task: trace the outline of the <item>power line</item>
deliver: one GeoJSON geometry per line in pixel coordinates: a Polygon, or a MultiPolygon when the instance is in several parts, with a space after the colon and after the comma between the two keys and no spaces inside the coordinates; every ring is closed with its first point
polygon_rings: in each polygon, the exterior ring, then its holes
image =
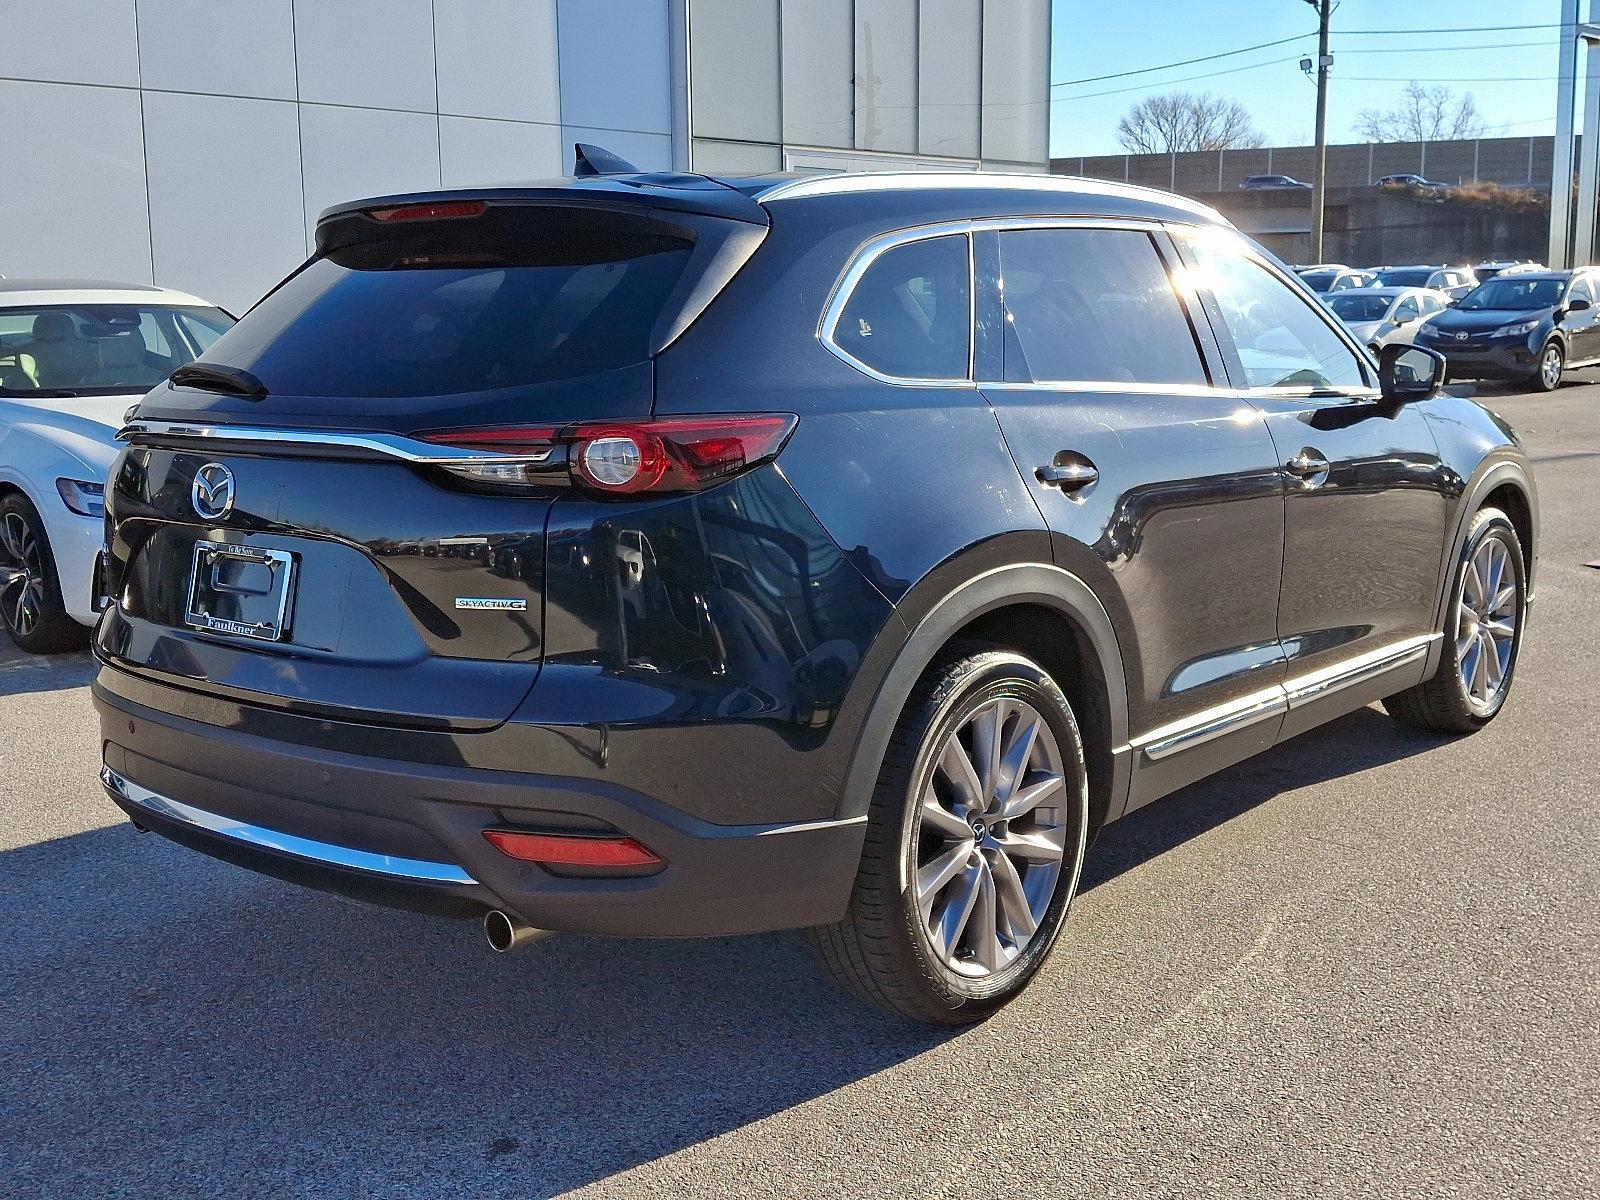
{"type": "Polygon", "coordinates": [[[1268,42],[1189,59],[1099,76],[1053,82],[1051,87],[1062,87],[1103,81],[1162,71],[1214,60],[1262,49],[1275,47],[1316,35],[1312,31],[1268,42]]]}
{"type": "Polygon", "coordinates": [[[1409,34],[1469,33],[1484,32],[1527,31],[1538,29],[1562,29],[1562,24],[1558,22],[1546,24],[1528,24],[1493,26],[1437,28],[1397,29],[1336,30],[1337,36],[1403,36],[1409,34]]]}
{"type": "Polygon", "coordinates": [[[1541,47],[1548,48],[1551,43],[1547,40],[1503,43],[1483,43],[1467,46],[1382,47],[1355,49],[1342,49],[1337,52],[1342,55],[1448,53],[1463,53],[1481,50],[1499,50],[1529,47],[1541,47]]]}
{"type": "Polygon", "coordinates": [[[1146,90],[1153,86],[1165,87],[1170,85],[1233,74],[1298,61],[1297,55],[1222,70],[1162,81],[1158,84],[1143,84],[1091,93],[1052,97],[1051,103],[1062,103],[1146,90]]]}

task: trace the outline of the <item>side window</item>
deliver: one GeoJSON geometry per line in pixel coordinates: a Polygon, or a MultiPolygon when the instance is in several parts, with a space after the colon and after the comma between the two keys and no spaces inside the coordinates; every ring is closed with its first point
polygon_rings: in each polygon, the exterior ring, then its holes
{"type": "Polygon", "coordinates": [[[1199,281],[1215,296],[1244,368],[1248,385],[1253,388],[1286,388],[1326,390],[1367,387],[1368,381],[1357,355],[1333,329],[1327,317],[1317,311],[1255,259],[1223,237],[1198,236],[1188,240],[1197,261],[1199,281]]]}
{"type": "Polygon", "coordinates": [[[1027,229],[1000,232],[998,241],[1005,312],[1004,379],[1008,382],[1089,382],[1164,385],[1204,385],[1209,382],[1190,323],[1153,241],[1143,232],[1099,229],[1027,229]]]}
{"type": "Polygon", "coordinates": [[[1400,302],[1396,307],[1393,317],[1396,322],[1403,322],[1416,319],[1420,314],[1418,303],[1415,298],[1408,297],[1400,302]]]}
{"type": "Polygon", "coordinates": [[[948,235],[894,246],[877,257],[857,282],[842,309],[831,336],[835,345],[868,367],[887,375],[909,379],[963,380],[968,377],[971,331],[968,241],[964,235],[948,235]]]}
{"type": "Polygon", "coordinates": [[[1594,304],[1594,295],[1590,284],[1587,279],[1578,279],[1571,287],[1567,300],[1582,299],[1594,304]]]}

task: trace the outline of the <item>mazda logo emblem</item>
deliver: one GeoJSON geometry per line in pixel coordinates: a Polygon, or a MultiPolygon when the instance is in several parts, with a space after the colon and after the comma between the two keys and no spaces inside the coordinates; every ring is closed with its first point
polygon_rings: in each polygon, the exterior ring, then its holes
{"type": "Polygon", "coordinates": [[[235,479],[230,469],[219,463],[208,463],[196,470],[191,491],[191,503],[195,511],[200,517],[210,520],[216,520],[226,516],[233,506],[235,495],[235,479]]]}

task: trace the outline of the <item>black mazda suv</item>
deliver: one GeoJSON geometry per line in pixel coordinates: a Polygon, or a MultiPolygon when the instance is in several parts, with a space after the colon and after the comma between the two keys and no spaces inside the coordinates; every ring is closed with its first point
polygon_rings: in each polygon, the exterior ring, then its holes
{"type": "Polygon", "coordinates": [[[578,177],[516,187],[388,197],[339,206],[320,218],[314,255],[204,354],[149,394],[130,419],[106,495],[112,597],[96,636],[104,786],[135,824],[219,858],[321,889],[429,912],[482,918],[491,946],[506,951],[550,931],[677,937],[805,928],[826,970],[854,995],[919,1021],[961,1023],[990,1014],[1030,981],[1057,940],[1090,843],[1106,822],[1371,701],[1420,728],[1465,734],[1492,720],[1507,698],[1532,596],[1537,508],[1528,462],[1505,423],[1471,401],[1438,393],[1439,355],[1395,345],[1376,362],[1287,270],[1202,205],[1151,190],[1055,177],[933,174],[728,179],[636,172],[600,153],[580,151],[578,177]]]}

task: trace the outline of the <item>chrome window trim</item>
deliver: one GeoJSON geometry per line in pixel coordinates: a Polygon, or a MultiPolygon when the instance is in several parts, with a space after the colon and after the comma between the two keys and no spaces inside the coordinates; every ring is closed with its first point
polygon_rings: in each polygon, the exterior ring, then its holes
{"type": "Polygon", "coordinates": [[[1181,720],[1164,725],[1131,739],[1128,747],[1142,751],[1149,760],[1156,761],[1275,716],[1283,715],[1305,704],[1421,660],[1442,634],[1436,632],[1391,643],[1208,709],[1181,720]]]}
{"type": "Polygon", "coordinates": [[[816,335],[824,348],[847,365],[877,381],[895,386],[970,389],[975,387],[976,326],[977,294],[972,220],[960,220],[901,229],[872,238],[859,247],[835,284],[819,320],[816,335]],[[968,351],[966,372],[963,377],[932,378],[890,375],[872,367],[838,345],[834,338],[843,311],[867,270],[884,254],[903,245],[952,236],[965,237],[967,250],[968,322],[968,351]]]}
{"type": "Polygon", "coordinates": [[[278,852],[298,859],[390,878],[431,883],[472,885],[478,882],[458,865],[375,853],[283,833],[193,807],[135,784],[108,766],[102,766],[101,781],[109,791],[135,807],[161,817],[252,847],[278,852]]]}
{"type": "Polygon", "coordinates": [[[816,338],[838,359],[880,383],[902,387],[990,388],[1128,392],[1142,394],[1238,394],[1238,389],[1204,385],[1144,385],[1110,381],[1036,381],[1028,383],[978,379],[976,367],[978,281],[976,276],[975,238],[978,233],[1060,228],[1088,228],[1154,233],[1166,231],[1171,223],[1155,219],[1062,216],[1058,217],[993,217],[956,220],[899,229],[871,238],[856,249],[831,292],[818,323],[816,338]],[[839,320],[861,278],[878,257],[899,246],[918,241],[963,234],[968,240],[969,336],[967,377],[942,379],[891,375],[872,368],[833,341],[839,320]]]}
{"type": "Polygon", "coordinates": [[[398,435],[226,425],[140,419],[123,426],[115,436],[118,441],[127,441],[141,435],[205,439],[216,441],[251,442],[356,449],[382,454],[420,464],[444,465],[468,461],[482,466],[501,462],[522,464],[542,462],[554,453],[553,449],[514,455],[505,455],[426,442],[398,435]]]}

